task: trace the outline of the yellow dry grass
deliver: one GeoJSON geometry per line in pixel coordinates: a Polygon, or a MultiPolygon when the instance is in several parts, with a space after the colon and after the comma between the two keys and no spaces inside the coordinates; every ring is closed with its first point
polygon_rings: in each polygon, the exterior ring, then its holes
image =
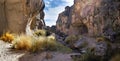
{"type": "Polygon", "coordinates": [[[47,49],[52,50],[56,50],[57,45],[56,38],[53,36],[48,36],[47,39],[47,49]]]}
{"type": "Polygon", "coordinates": [[[14,35],[8,32],[7,32],[1,36],[0,39],[6,42],[7,42],[11,43],[14,39],[14,35]]]}
{"type": "Polygon", "coordinates": [[[22,35],[17,36],[12,43],[13,44],[13,48],[17,50],[24,50],[32,52],[45,51],[45,50],[54,51],[59,51],[57,50],[62,51],[67,51],[65,50],[69,51],[68,50],[71,51],[71,50],[66,47],[65,47],[61,44],[57,42],[55,36],[50,35],[52,36],[41,36],[37,37],[29,36],[24,34],[20,34],[22,35]]]}
{"type": "Polygon", "coordinates": [[[38,38],[34,38],[34,37],[23,34],[21,35],[16,37],[14,41],[12,43],[14,48],[18,50],[25,50],[33,52],[39,51],[43,51],[47,49],[52,50],[53,48],[56,49],[54,48],[56,45],[56,41],[54,36],[47,36],[49,37],[43,36],[39,36],[38,38]],[[49,48],[48,49],[48,47],[49,47],[49,48]]]}
{"type": "Polygon", "coordinates": [[[42,36],[40,36],[40,37],[36,39],[33,41],[32,40],[33,45],[31,49],[32,52],[41,51],[45,50],[47,39],[46,37],[42,36]]]}
{"type": "Polygon", "coordinates": [[[21,35],[16,37],[14,41],[12,43],[14,48],[18,50],[22,50],[22,49],[26,50],[30,50],[32,48],[32,44],[31,40],[32,42],[32,38],[33,37],[29,36],[23,34],[21,35]]]}

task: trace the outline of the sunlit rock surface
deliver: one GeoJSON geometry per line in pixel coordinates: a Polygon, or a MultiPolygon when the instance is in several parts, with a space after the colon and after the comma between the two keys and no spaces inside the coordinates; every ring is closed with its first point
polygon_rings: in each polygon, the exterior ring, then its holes
{"type": "MultiPolygon", "coordinates": [[[[38,21],[36,19],[36,17],[40,12],[41,17],[39,18],[42,19],[44,18],[43,8],[44,10],[45,5],[43,1],[44,0],[0,0],[0,34],[1,34],[7,31],[17,33],[21,33],[25,32],[25,29],[29,18],[32,18],[33,21],[32,22],[38,21]]],[[[35,25],[33,26],[31,26],[32,29],[36,27],[35,26],[36,23],[32,23],[31,25],[35,25]]]]}

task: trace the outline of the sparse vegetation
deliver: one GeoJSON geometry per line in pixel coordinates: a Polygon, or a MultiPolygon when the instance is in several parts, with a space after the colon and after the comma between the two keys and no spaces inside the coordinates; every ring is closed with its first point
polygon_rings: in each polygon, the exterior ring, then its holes
{"type": "Polygon", "coordinates": [[[91,50],[87,50],[87,52],[78,57],[73,57],[73,60],[76,61],[100,61],[100,57],[95,56],[93,51],[91,50]]]}
{"type": "Polygon", "coordinates": [[[70,51],[72,52],[72,50],[68,48],[57,42],[55,37],[51,35],[49,36],[43,36],[45,35],[37,37],[29,36],[24,34],[20,34],[22,35],[17,36],[12,43],[13,44],[13,48],[19,50],[26,50],[31,52],[44,51],[48,50],[51,51],[58,51],[62,52],[60,51],[65,52],[63,51],[67,52],[65,51],[69,52],[67,51],[71,52],[70,51]]]}
{"type": "Polygon", "coordinates": [[[57,51],[64,53],[68,53],[72,52],[72,49],[61,44],[62,43],[57,42],[57,46],[55,47],[57,47],[57,51]]]}

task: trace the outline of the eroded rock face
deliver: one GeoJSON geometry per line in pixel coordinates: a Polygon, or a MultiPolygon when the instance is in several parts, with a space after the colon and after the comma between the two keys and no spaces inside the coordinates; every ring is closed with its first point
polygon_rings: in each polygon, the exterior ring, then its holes
{"type": "MultiPolygon", "coordinates": [[[[36,19],[36,17],[40,12],[40,14],[43,16],[39,18],[42,19],[44,18],[44,14],[42,15],[41,12],[43,12],[44,7],[45,5],[43,1],[44,0],[0,0],[0,34],[1,34],[7,31],[17,33],[21,33],[25,32],[26,25],[28,21],[29,18],[36,19]]],[[[33,22],[35,22],[34,20],[33,22]]]]}
{"type": "Polygon", "coordinates": [[[57,29],[69,35],[74,34],[78,35],[79,34],[89,34],[90,36],[99,35],[103,34],[104,32],[110,30],[108,29],[112,29],[114,33],[115,32],[120,30],[120,1],[118,0],[74,0],[74,4],[70,7],[66,6],[68,7],[66,7],[64,12],[60,13],[58,19],[56,23],[57,27],[57,29]]]}

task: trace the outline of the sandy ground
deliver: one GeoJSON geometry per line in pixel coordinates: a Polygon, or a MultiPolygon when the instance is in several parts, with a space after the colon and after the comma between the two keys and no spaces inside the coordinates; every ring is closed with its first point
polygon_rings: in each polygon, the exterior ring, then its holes
{"type": "Polygon", "coordinates": [[[66,54],[55,52],[51,52],[47,53],[49,52],[35,53],[31,53],[23,51],[18,51],[12,50],[10,49],[11,45],[2,41],[0,41],[0,61],[72,61],[71,56],[70,58],[71,54],[66,54]],[[46,59],[46,55],[49,54],[51,57],[48,59],[46,59]]]}

